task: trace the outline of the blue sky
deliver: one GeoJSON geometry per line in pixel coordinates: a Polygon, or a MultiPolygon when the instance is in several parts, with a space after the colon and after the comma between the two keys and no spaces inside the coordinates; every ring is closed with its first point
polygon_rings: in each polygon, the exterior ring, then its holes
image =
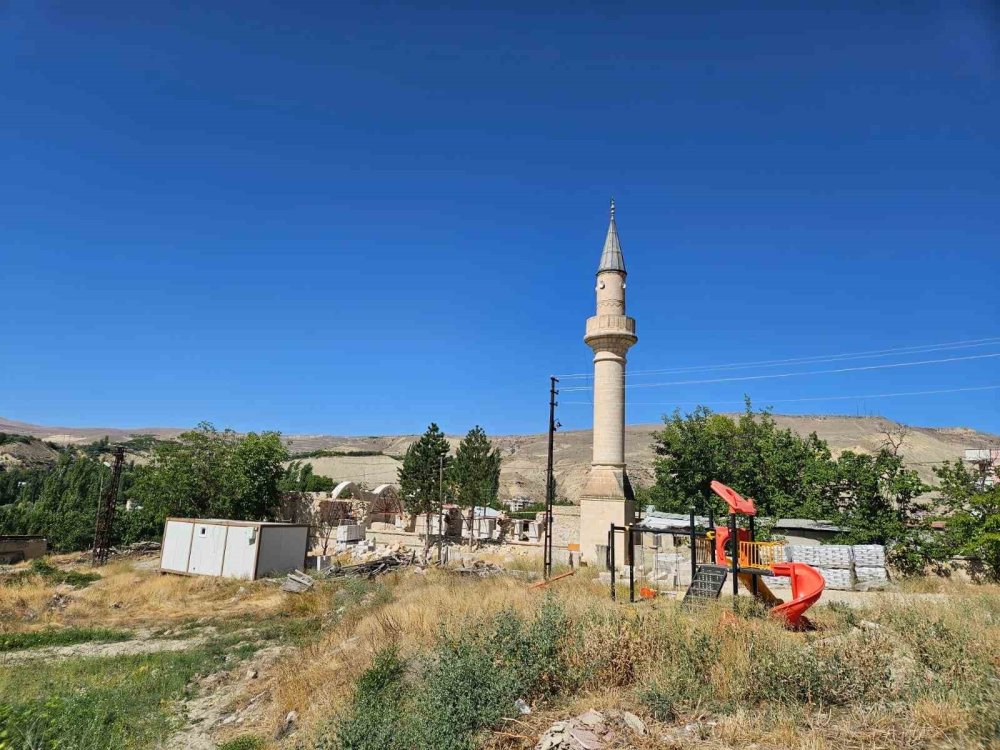
{"type": "MultiPolygon", "coordinates": [[[[372,434],[421,431],[432,419],[454,433],[479,423],[495,434],[545,429],[548,376],[590,369],[582,328],[593,309],[593,279],[614,194],[640,341],[629,356],[633,384],[715,379],[720,371],[642,375],[642,371],[835,355],[997,337],[1000,237],[1000,9],[988,0],[892,3],[448,4],[23,2],[0,3],[0,270],[0,415],[25,421],[77,425],[216,425],[301,433],[372,434]]],[[[919,425],[965,425],[1000,432],[1000,389],[861,400],[853,396],[1000,385],[1000,357],[770,379],[631,388],[628,422],[655,422],[663,412],[701,402],[731,410],[744,394],[786,413],[877,413],[919,425]]],[[[846,361],[844,367],[999,354],[995,344],[846,361]]],[[[590,426],[587,393],[563,393],[559,419],[568,427],[590,426]]],[[[727,377],[840,368],[835,362],[723,371],[727,377]]]]}

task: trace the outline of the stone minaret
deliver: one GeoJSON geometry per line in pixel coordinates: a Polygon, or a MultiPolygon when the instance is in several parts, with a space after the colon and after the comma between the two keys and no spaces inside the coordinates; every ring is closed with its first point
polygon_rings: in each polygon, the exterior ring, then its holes
{"type": "MultiPolygon", "coordinates": [[[[592,466],[581,498],[580,531],[581,552],[584,558],[595,564],[601,564],[595,546],[607,544],[609,524],[623,525],[633,523],[635,514],[633,492],[627,475],[624,453],[626,352],[637,342],[634,319],[626,315],[625,301],[626,271],[615,221],[615,205],[611,200],[610,222],[596,278],[596,315],[587,320],[584,341],[594,351],[594,376],[593,395],[594,409],[592,466]]],[[[617,550],[625,547],[620,538],[616,542],[617,550]]]]}

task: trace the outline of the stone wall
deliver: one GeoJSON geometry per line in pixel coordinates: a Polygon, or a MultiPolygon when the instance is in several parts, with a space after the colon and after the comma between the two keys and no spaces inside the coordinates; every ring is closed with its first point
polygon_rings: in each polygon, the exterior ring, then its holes
{"type": "Polygon", "coordinates": [[[36,536],[5,535],[0,537],[0,564],[11,564],[44,556],[47,551],[47,541],[44,537],[36,536]]]}
{"type": "Polygon", "coordinates": [[[568,548],[568,544],[580,544],[580,506],[553,506],[553,548],[568,548]]]}

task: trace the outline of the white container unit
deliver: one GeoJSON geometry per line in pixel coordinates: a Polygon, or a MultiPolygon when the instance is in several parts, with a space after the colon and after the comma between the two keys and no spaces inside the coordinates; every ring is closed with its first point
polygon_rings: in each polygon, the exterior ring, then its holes
{"type": "Polygon", "coordinates": [[[160,571],[180,574],[213,576],[251,580],[277,574],[283,574],[303,567],[308,543],[309,526],[300,524],[225,520],[168,518],[165,525],[161,551],[160,571]]]}

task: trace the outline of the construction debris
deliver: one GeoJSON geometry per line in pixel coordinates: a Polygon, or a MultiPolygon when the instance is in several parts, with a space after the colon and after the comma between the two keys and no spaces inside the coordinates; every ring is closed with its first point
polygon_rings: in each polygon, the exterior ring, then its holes
{"type": "Polygon", "coordinates": [[[140,541],[121,547],[112,547],[110,550],[110,556],[134,556],[159,551],[162,543],[154,541],[140,541]]]}
{"type": "Polygon", "coordinates": [[[466,564],[458,568],[451,569],[450,571],[460,575],[469,576],[476,576],[484,578],[502,574],[506,572],[504,568],[494,564],[481,561],[475,561],[470,565],[466,564]]]}
{"type": "Polygon", "coordinates": [[[600,750],[633,747],[631,740],[632,735],[644,735],[648,732],[645,723],[637,716],[629,712],[590,710],[576,717],[553,724],[540,738],[536,746],[536,750],[600,750]]]}
{"type": "Polygon", "coordinates": [[[281,586],[281,590],[290,593],[302,593],[312,588],[315,584],[315,580],[301,571],[296,570],[287,574],[285,581],[281,586]]]}
{"type": "Polygon", "coordinates": [[[382,555],[353,565],[345,566],[335,566],[324,571],[324,575],[333,578],[339,578],[343,577],[372,579],[378,576],[400,568],[419,564],[415,552],[405,552],[401,550],[395,550],[389,548],[382,555]]]}

